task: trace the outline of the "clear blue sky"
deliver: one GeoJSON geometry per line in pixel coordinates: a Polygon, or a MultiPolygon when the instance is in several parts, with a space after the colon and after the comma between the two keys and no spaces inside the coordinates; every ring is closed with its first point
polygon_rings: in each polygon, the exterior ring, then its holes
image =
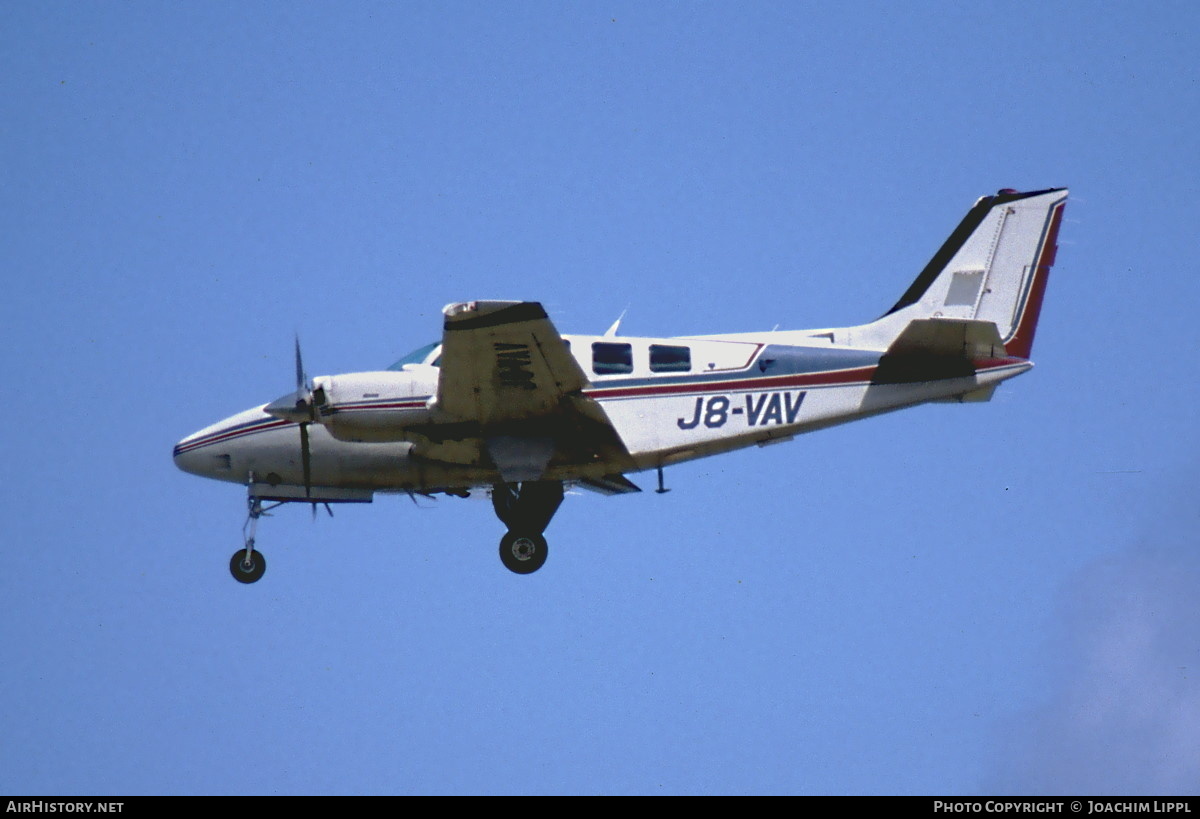
{"type": "Polygon", "coordinates": [[[0,268],[4,276],[4,518],[7,535],[0,557],[0,793],[929,793],[1200,792],[1200,573],[1197,434],[1198,13],[1194,4],[54,3],[6,3],[0,28],[0,268]],[[875,318],[894,302],[977,196],[1008,188],[1072,187],[1034,355],[1038,365],[981,406],[929,406],[669,470],[670,495],[570,496],[547,533],[553,554],[538,575],[517,578],[498,564],[500,526],[487,502],[385,498],[312,523],[305,508],[284,508],[259,529],[271,570],[256,587],[233,583],[226,569],[244,518],[244,490],[178,473],[170,448],[184,434],[292,389],[291,335],[299,331],[312,374],[376,368],[439,336],[442,305],[474,297],[542,300],[563,332],[602,332],[627,306],[626,333],[660,335],[845,325],[875,318]]]}

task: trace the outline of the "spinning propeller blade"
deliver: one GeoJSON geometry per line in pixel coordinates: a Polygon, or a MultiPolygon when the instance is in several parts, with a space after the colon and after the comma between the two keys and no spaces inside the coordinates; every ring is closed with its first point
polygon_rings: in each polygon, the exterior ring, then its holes
{"type": "MultiPolygon", "coordinates": [[[[299,410],[302,406],[308,410],[308,419],[300,421],[299,426],[303,479],[306,497],[311,498],[311,452],[308,428],[310,422],[315,419],[315,411],[311,386],[308,381],[303,365],[300,341],[297,333],[295,337],[294,349],[295,353],[296,394],[297,398],[296,406],[299,410]]],[[[315,519],[315,504],[313,504],[313,514],[315,519]]]]}
{"type": "Polygon", "coordinates": [[[296,383],[297,394],[303,391],[310,392],[311,388],[307,380],[307,376],[304,370],[300,344],[298,334],[295,335],[295,361],[296,383]]]}
{"type": "MultiPolygon", "coordinates": [[[[318,420],[318,407],[326,402],[326,394],[323,386],[315,390],[304,369],[299,338],[297,333],[294,344],[296,388],[294,392],[277,399],[266,406],[263,410],[272,416],[297,423],[299,428],[301,456],[305,497],[311,501],[312,495],[312,462],[309,426],[318,420]]],[[[314,519],[316,505],[313,501],[314,519]]]]}

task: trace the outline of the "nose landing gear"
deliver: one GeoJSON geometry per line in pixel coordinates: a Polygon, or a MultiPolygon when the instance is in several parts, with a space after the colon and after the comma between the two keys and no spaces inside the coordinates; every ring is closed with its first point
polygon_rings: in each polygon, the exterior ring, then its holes
{"type": "Polygon", "coordinates": [[[245,546],[234,553],[230,561],[230,571],[236,581],[246,584],[255,583],[264,575],[266,568],[265,555],[254,550],[256,529],[259,517],[269,514],[269,510],[283,504],[276,503],[264,509],[261,498],[251,496],[248,501],[248,518],[243,527],[245,546]]]}

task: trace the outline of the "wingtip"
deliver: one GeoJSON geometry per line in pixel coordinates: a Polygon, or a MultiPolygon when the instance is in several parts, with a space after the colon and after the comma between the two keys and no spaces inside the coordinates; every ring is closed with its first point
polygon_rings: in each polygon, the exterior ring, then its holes
{"type": "Polygon", "coordinates": [[[534,321],[549,318],[539,302],[503,301],[473,301],[447,305],[443,312],[445,317],[444,330],[474,329],[524,321],[534,321]]]}

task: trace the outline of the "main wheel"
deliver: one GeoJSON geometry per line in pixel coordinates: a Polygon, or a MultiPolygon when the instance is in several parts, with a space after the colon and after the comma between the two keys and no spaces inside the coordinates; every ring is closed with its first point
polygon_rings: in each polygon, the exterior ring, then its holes
{"type": "Polygon", "coordinates": [[[260,551],[251,552],[249,562],[246,561],[246,549],[239,549],[232,557],[230,561],[230,571],[236,581],[247,584],[256,582],[264,575],[266,568],[266,559],[260,551]]]}
{"type": "Polygon", "coordinates": [[[538,533],[518,533],[510,531],[501,539],[499,548],[500,558],[507,569],[519,574],[529,574],[539,569],[546,561],[548,550],[546,540],[538,533]]]}

